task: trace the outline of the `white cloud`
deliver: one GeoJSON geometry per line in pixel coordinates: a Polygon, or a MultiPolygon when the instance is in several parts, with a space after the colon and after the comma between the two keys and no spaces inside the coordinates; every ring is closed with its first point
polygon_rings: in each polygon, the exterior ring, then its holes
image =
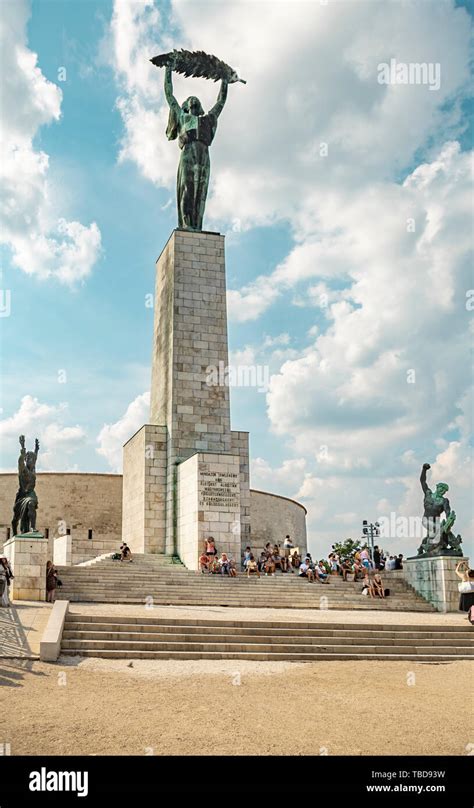
{"type": "Polygon", "coordinates": [[[29,14],[29,6],[25,0],[3,4],[0,43],[3,69],[2,102],[2,137],[3,156],[0,164],[2,227],[1,241],[11,247],[13,263],[25,272],[44,278],[54,276],[62,283],[71,284],[89,274],[100,253],[101,236],[96,222],[87,227],[76,221],[68,221],[57,213],[60,202],[60,193],[57,188],[52,188],[49,178],[49,156],[43,151],[35,150],[33,142],[41,126],[60,121],[62,93],[59,87],[45,78],[37,63],[37,55],[27,48],[26,30],[29,14]]]}
{"type": "Polygon", "coordinates": [[[110,35],[105,45],[109,52],[109,58],[114,69],[121,93],[117,100],[117,107],[122,117],[124,132],[120,145],[119,162],[128,160],[136,163],[142,175],[157,185],[171,188],[176,174],[176,144],[168,144],[165,135],[168,113],[162,99],[163,72],[150,63],[149,59],[160,51],[171,47],[163,34],[163,20],[152,0],[126,0],[115,3],[110,28],[110,35]]]}
{"type": "Polygon", "coordinates": [[[267,335],[264,339],[263,343],[263,347],[265,348],[282,345],[283,346],[287,346],[291,343],[291,338],[289,334],[285,332],[274,336],[267,335]]]}
{"type": "MultiPolygon", "coordinates": [[[[163,72],[145,65],[143,45],[157,53],[176,45],[215,52],[218,31],[218,54],[248,80],[247,86],[232,86],[212,150],[212,170],[206,225],[224,229],[237,221],[241,231],[261,225],[288,224],[296,244],[274,270],[228,292],[229,318],[242,323],[256,319],[283,298],[299,305],[320,306],[320,295],[328,294],[328,303],[308,332],[309,343],[297,358],[289,348],[271,382],[267,410],[273,431],[295,457],[276,470],[265,460],[253,461],[254,485],[297,491],[309,508],[310,525],[317,535],[339,538],[333,514],[357,514],[353,530],[357,536],[362,518],[375,518],[378,503],[419,512],[418,467],[428,455],[440,457],[458,440],[444,437],[448,429],[465,430],[469,420],[465,402],[467,354],[466,290],[471,288],[468,259],[470,203],[469,156],[460,152],[456,140],[463,130],[461,100],[469,79],[469,19],[466,11],[448,0],[427,7],[425,2],[388,2],[273,3],[270,15],[267,3],[214,3],[212,19],[201,4],[172,0],[170,29],[153,17],[152,3],[116,3],[115,12],[121,19],[121,45],[131,56],[114,60],[121,79],[125,132],[121,155],[135,161],[144,176],[171,189],[179,154],[164,138],[166,107],[162,92],[163,72]],[[435,93],[425,86],[379,85],[376,68],[393,57],[402,62],[440,62],[442,87],[435,93]],[[290,464],[305,461],[298,474],[290,464]],[[328,145],[328,156],[322,156],[321,143],[328,145]],[[153,145],[140,143],[144,132],[153,145]],[[415,384],[407,383],[413,370],[415,384]]],[[[176,97],[184,98],[190,85],[208,104],[216,88],[196,79],[176,79],[176,97]]],[[[465,531],[468,510],[462,499],[459,517],[465,531]]],[[[456,469],[451,468],[457,496],[456,469]]]]}
{"type": "Polygon", "coordinates": [[[256,319],[279,297],[280,291],[270,278],[262,276],[239,290],[227,290],[227,306],[229,319],[238,322],[244,322],[256,319]]]}
{"type": "Polygon", "coordinates": [[[40,439],[40,450],[38,458],[37,470],[60,471],[69,469],[72,454],[86,441],[86,432],[79,426],[65,426],[63,422],[68,417],[68,406],[65,402],[55,405],[47,404],[30,395],[25,395],[22,399],[18,410],[11,416],[0,421],[0,435],[2,446],[2,471],[16,471],[16,463],[19,453],[19,446],[18,439],[21,434],[25,434],[27,450],[33,450],[35,438],[40,439]]]}
{"type": "Polygon", "coordinates": [[[130,404],[122,417],[112,424],[105,424],[96,438],[100,447],[96,449],[97,453],[105,457],[113,472],[122,472],[122,448],[125,442],[149,420],[150,395],[148,391],[136,397],[130,404]]]}
{"type": "Polygon", "coordinates": [[[329,305],[330,326],[298,360],[287,362],[272,379],[268,400],[270,418],[278,434],[303,430],[302,440],[306,442],[308,435],[305,425],[311,420],[310,431],[346,455],[358,446],[360,456],[366,455],[366,445],[412,439],[424,423],[447,425],[457,414],[457,401],[467,387],[463,368],[468,320],[464,304],[469,281],[470,251],[469,234],[462,229],[468,218],[469,155],[461,153],[449,144],[437,159],[443,165],[442,182],[438,171],[431,185],[415,189],[413,177],[409,177],[394,201],[391,186],[377,188],[370,206],[384,211],[385,242],[367,212],[367,203],[362,200],[340,211],[341,253],[343,257],[346,233],[350,230],[358,235],[350,255],[351,276],[350,299],[329,305]],[[406,212],[414,209],[418,230],[414,233],[406,233],[406,212]],[[409,371],[415,371],[415,384],[407,384],[409,371]],[[449,362],[449,354],[458,357],[455,365],[449,362]],[[391,425],[390,437],[385,435],[387,423],[391,425]],[[440,417],[439,403],[447,405],[440,417]],[[296,394],[299,402],[298,408],[293,407],[296,394]],[[437,407],[429,406],[433,399],[438,402],[437,407]]]}
{"type": "Polygon", "coordinates": [[[296,493],[300,487],[305,472],[306,462],[305,458],[293,458],[284,461],[280,467],[274,468],[263,458],[258,457],[251,460],[250,475],[250,483],[252,488],[257,489],[269,490],[273,493],[291,497],[296,495],[296,493]]]}

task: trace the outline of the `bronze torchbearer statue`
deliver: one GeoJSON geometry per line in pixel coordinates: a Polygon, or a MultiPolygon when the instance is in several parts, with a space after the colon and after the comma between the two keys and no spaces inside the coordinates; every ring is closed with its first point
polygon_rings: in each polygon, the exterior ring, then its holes
{"type": "Polygon", "coordinates": [[[426,480],[427,472],[430,468],[430,464],[424,463],[421,472],[420,481],[424,495],[424,507],[423,524],[426,529],[427,533],[418,550],[418,556],[432,556],[447,555],[458,556],[462,555],[461,547],[462,539],[460,535],[455,536],[452,531],[456,516],[455,512],[451,509],[449,501],[445,495],[450,487],[445,483],[438,483],[434,492],[428,487],[426,480]],[[446,519],[440,519],[444,511],[446,519]]]}
{"type": "Polygon", "coordinates": [[[226,101],[228,84],[238,82],[245,83],[234,70],[220,60],[201,51],[195,52],[173,50],[175,51],[155,57],[149,61],[157,66],[166,68],[165,79],[165,94],[170,108],[168,126],[166,132],[169,141],[177,138],[181,153],[177,177],[177,203],[179,228],[201,232],[210,174],[209,147],[214,139],[218,119],[226,101]],[[216,103],[209,112],[205,113],[200,101],[196,96],[189,96],[181,106],[173,95],[172,78],[172,70],[188,76],[202,77],[221,81],[221,87],[216,103]]]}
{"type": "Polygon", "coordinates": [[[20,525],[20,529],[21,533],[27,533],[36,529],[36,513],[38,505],[38,500],[35,492],[36,474],[36,461],[38,456],[39,446],[39,442],[37,438],[35,441],[35,451],[26,451],[25,446],[25,436],[21,435],[19,438],[21,449],[18,461],[18,468],[19,488],[17,492],[13,509],[12,530],[12,536],[17,535],[18,522],[20,525]]]}

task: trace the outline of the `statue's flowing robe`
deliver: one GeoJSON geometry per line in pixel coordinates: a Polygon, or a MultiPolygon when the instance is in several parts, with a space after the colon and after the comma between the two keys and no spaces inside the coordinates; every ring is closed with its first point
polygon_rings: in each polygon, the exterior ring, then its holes
{"type": "Polygon", "coordinates": [[[211,113],[196,116],[180,111],[178,128],[179,134],[178,141],[181,151],[177,175],[177,196],[178,218],[179,227],[188,229],[201,230],[209,182],[210,168],[209,147],[213,140],[217,126],[217,117],[211,113]]]}

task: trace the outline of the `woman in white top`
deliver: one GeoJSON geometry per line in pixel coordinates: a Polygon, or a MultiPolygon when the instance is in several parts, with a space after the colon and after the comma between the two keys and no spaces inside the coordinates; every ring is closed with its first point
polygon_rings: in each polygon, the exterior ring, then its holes
{"type": "Polygon", "coordinates": [[[470,608],[474,605],[474,570],[470,569],[468,563],[465,561],[460,561],[457,565],[455,570],[457,575],[462,581],[457,585],[460,593],[459,610],[465,612],[469,612],[470,608]]]}

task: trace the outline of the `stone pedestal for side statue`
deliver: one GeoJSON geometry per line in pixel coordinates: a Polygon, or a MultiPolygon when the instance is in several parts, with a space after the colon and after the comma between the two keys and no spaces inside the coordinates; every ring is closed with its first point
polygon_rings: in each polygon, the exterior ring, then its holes
{"type": "Polygon", "coordinates": [[[48,541],[42,533],[35,531],[17,535],[4,543],[3,552],[9,561],[14,577],[10,585],[10,598],[17,600],[42,601],[46,600],[46,566],[48,559],[48,541]]]}
{"type": "Polygon", "coordinates": [[[444,613],[458,611],[460,594],[457,586],[461,581],[455,573],[455,568],[460,561],[468,561],[466,557],[444,556],[433,557],[416,557],[407,559],[404,563],[405,578],[415,591],[435,606],[437,610],[444,613]]]}
{"type": "Polygon", "coordinates": [[[190,569],[197,569],[204,538],[212,534],[219,552],[230,552],[239,567],[242,548],[249,544],[250,512],[248,433],[231,431],[229,391],[223,375],[228,366],[228,355],[224,237],[217,233],[178,230],[173,232],[157,262],[156,277],[150,420],[124,446],[123,491],[123,537],[134,552],[178,554],[190,569]]]}

